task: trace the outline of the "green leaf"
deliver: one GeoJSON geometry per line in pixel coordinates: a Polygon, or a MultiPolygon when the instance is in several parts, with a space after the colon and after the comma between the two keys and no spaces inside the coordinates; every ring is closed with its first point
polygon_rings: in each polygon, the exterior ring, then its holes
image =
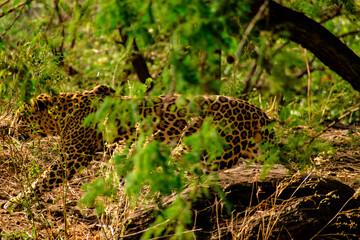
{"type": "Polygon", "coordinates": [[[283,108],[282,109],[279,115],[279,120],[281,121],[285,121],[290,117],[291,113],[291,112],[290,108],[285,107],[283,108]]]}

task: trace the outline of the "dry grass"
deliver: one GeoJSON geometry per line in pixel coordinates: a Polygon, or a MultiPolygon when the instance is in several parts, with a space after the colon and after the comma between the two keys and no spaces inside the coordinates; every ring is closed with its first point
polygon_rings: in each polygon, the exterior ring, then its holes
{"type": "MultiPolygon", "coordinates": [[[[68,239],[118,239],[122,237],[137,238],[146,228],[149,219],[144,219],[144,228],[129,233],[128,229],[134,219],[142,216],[146,208],[151,209],[154,205],[151,199],[141,198],[136,202],[127,198],[120,183],[118,187],[117,196],[112,199],[101,198],[105,207],[103,214],[97,215],[95,209],[77,205],[83,194],[81,186],[100,177],[107,177],[112,170],[112,164],[107,164],[111,157],[105,153],[100,155],[91,163],[89,167],[75,177],[63,187],[44,194],[41,198],[34,201],[24,211],[16,212],[10,212],[0,209],[0,233],[9,238],[68,239]]],[[[48,166],[59,157],[58,138],[54,137],[34,140],[30,142],[17,142],[6,134],[11,118],[10,109],[1,116],[0,137],[0,204],[2,205],[10,198],[24,190],[48,166]]],[[[212,237],[218,240],[227,235],[234,239],[273,239],[274,229],[278,225],[283,213],[296,206],[291,198],[278,204],[277,197],[282,190],[293,183],[297,176],[289,178],[277,185],[276,190],[270,197],[248,206],[244,212],[235,212],[228,218],[224,218],[224,205],[222,201],[216,200],[211,207],[215,215],[212,237]]],[[[329,159],[320,156],[314,161],[319,165],[314,174],[335,178],[355,188],[359,186],[358,176],[360,175],[359,130],[330,130],[323,136],[326,141],[330,141],[337,145],[337,152],[329,159]]],[[[241,176],[230,172],[219,175],[223,179],[227,179],[229,183],[239,180],[232,177],[236,176],[244,178],[251,182],[256,180],[245,174],[241,176]]],[[[196,233],[202,230],[195,225],[201,220],[196,217],[197,212],[195,210],[194,225],[189,232],[196,233]]],[[[259,195],[253,194],[250,198],[257,199],[259,195]]],[[[307,200],[298,198],[298,202],[307,200]]],[[[120,179],[115,180],[119,184],[120,179]]],[[[291,239],[291,233],[287,234],[291,239]]],[[[280,231],[287,231],[287,228],[280,231]]]]}

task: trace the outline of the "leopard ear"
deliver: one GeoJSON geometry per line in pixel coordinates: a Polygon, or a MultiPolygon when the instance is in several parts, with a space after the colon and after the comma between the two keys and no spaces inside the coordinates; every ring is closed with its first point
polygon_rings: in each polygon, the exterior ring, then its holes
{"type": "Polygon", "coordinates": [[[49,107],[53,105],[52,97],[50,95],[46,94],[42,94],[40,95],[34,99],[32,99],[30,103],[31,105],[31,107],[38,109],[36,110],[43,111],[49,109],[49,107]]]}
{"type": "Polygon", "coordinates": [[[112,88],[104,85],[100,85],[96,87],[91,91],[97,95],[112,95],[110,94],[117,92],[112,88]]]}

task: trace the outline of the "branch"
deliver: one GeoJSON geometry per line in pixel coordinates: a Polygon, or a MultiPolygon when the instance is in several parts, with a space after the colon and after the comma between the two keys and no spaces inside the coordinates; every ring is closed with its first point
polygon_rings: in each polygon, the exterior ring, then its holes
{"type": "MultiPolygon", "coordinates": [[[[306,73],[307,75],[307,69],[305,69],[307,68],[303,69],[293,74],[297,79],[298,77],[298,79],[303,77],[306,73]]],[[[310,66],[309,71],[310,69],[310,73],[311,73],[318,70],[320,71],[325,70],[325,67],[318,67],[310,66]]]]}
{"type": "Polygon", "coordinates": [[[330,9],[325,12],[327,13],[325,17],[318,22],[321,24],[322,24],[340,15],[341,13],[341,11],[343,7],[343,5],[339,5],[334,8],[335,9],[330,9]]]}
{"type": "Polygon", "coordinates": [[[290,41],[287,41],[282,44],[277,48],[275,50],[272,54],[272,56],[274,56],[280,52],[280,50],[290,43],[290,41]]]}
{"type": "MultiPolygon", "coordinates": [[[[141,54],[138,47],[135,39],[134,38],[132,43],[134,51],[131,56],[131,62],[140,81],[144,84],[146,83],[146,79],[151,78],[152,78],[147,67],[145,59],[141,54]]],[[[127,33],[123,33],[122,28],[119,28],[118,31],[121,38],[121,42],[116,42],[122,44],[126,49],[126,45],[128,38],[127,33]]],[[[150,85],[147,89],[146,92],[148,92],[154,87],[154,83],[152,81],[150,85]]]]}
{"type": "MultiPolygon", "coordinates": [[[[2,40],[5,36],[5,35],[7,32],[15,23],[20,17],[22,14],[23,8],[24,10],[25,5],[23,5],[23,6],[20,11],[20,12],[13,21],[5,30],[2,34],[1,33],[0,40],[2,40]]],[[[2,4],[2,7],[5,3],[6,4],[6,2],[2,4]]]]}
{"type": "Polygon", "coordinates": [[[360,110],[360,104],[358,104],[356,108],[354,108],[337,118],[329,124],[320,132],[311,138],[309,142],[304,143],[303,145],[307,144],[309,145],[317,138],[325,132],[336,124],[338,123],[343,119],[351,114],[360,110]]]}
{"type": "Polygon", "coordinates": [[[60,58],[59,59],[58,65],[60,66],[64,66],[64,55],[63,51],[65,36],[64,22],[63,19],[59,6],[59,0],[54,0],[54,9],[58,16],[59,24],[59,25],[61,28],[61,33],[62,39],[60,45],[58,49],[54,48],[53,51],[54,55],[60,58]]]}
{"type": "Polygon", "coordinates": [[[243,36],[238,46],[238,48],[235,54],[235,55],[239,60],[242,50],[242,49],[250,33],[254,27],[257,22],[263,17],[266,10],[268,6],[268,0],[265,0],[263,4],[259,7],[259,9],[252,20],[251,21],[244,32],[243,36]]]}
{"type": "MultiPolygon", "coordinates": [[[[18,4],[12,8],[11,8],[4,12],[0,13],[0,18],[1,18],[10,13],[13,12],[18,9],[31,2],[33,0],[28,0],[26,1],[18,4]]],[[[8,3],[8,1],[6,1],[0,5],[0,7],[1,7],[8,3]]]]}
{"type": "Polygon", "coordinates": [[[356,29],[358,30],[355,30],[342,34],[337,37],[339,38],[343,38],[347,36],[356,34],[360,33],[360,29],[356,29]]]}
{"type": "MultiPolygon", "coordinates": [[[[72,38],[70,46],[70,49],[73,49],[75,45],[76,41],[76,32],[78,28],[78,26],[79,26],[83,16],[84,16],[89,7],[90,3],[88,2],[87,2],[82,6],[80,6],[81,8],[80,14],[78,18],[76,20],[75,27],[71,34],[72,34],[72,38]]],[[[74,11],[76,11],[75,9],[74,11]]]]}
{"type": "MultiPolygon", "coordinates": [[[[345,80],[349,82],[355,90],[360,91],[360,59],[357,55],[335,36],[319,23],[307,17],[302,13],[294,11],[273,1],[270,1],[268,7],[268,15],[258,24],[260,28],[279,33],[287,32],[283,36],[288,38],[293,41],[300,44],[305,48],[312,52],[316,57],[332,70],[339,75],[345,80]]],[[[264,1],[256,0],[252,0],[252,13],[253,15],[257,13],[259,8],[263,5],[264,1]]]]}
{"type": "MultiPolygon", "coordinates": [[[[47,34],[50,28],[54,23],[55,14],[57,14],[59,23],[59,27],[61,27],[61,35],[62,39],[59,47],[57,48],[53,46],[51,48],[52,54],[57,57],[58,57],[58,63],[57,61],[58,66],[63,67],[65,67],[65,69],[70,76],[75,75],[79,73],[80,72],[71,65],[72,64],[67,64],[67,66],[65,66],[64,46],[65,36],[66,38],[64,23],[64,18],[61,13],[61,11],[59,7],[59,0],[54,0],[53,2],[54,6],[53,10],[47,25],[46,26],[44,33],[42,35],[47,45],[49,45],[47,34]]],[[[74,44],[74,42],[71,43],[74,44]]]]}
{"type": "MultiPolygon", "coordinates": [[[[313,66],[312,65],[315,60],[315,56],[313,56],[308,63],[309,63],[310,69],[309,67],[310,73],[314,71],[315,70],[324,70],[324,68],[323,67],[319,67],[317,68],[313,66]]],[[[302,78],[302,76],[308,73],[308,69],[306,68],[303,69],[293,74],[296,78],[302,78]]]]}
{"type": "Polygon", "coordinates": [[[5,5],[11,1],[9,0],[8,0],[4,1],[4,2],[0,4],[0,8],[1,8],[5,5]]]}
{"type": "Polygon", "coordinates": [[[256,71],[258,66],[257,63],[256,59],[255,61],[252,62],[251,68],[244,82],[244,88],[242,92],[244,94],[248,92],[250,88],[250,84],[251,80],[255,74],[256,71]]]}

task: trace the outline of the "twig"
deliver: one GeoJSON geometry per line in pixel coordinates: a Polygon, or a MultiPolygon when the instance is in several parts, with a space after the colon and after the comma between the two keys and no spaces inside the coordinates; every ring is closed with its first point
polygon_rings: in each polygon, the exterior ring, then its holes
{"type": "MultiPolygon", "coordinates": [[[[358,104],[357,107],[344,114],[338,118],[337,118],[325,128],[320,132],[311,138],[311,140],[302,144],[294,149],[292,149],[296,151],[298,150],[302,147],[306,145],[310,145],[313,141],[337,123],[344,118],[353,113],[360,110],[360,104],[358,104]]],[[[285,152],[286,153],[290,152],[290,150],[285,152]]]]}
{"type": "Polygon", "coordinates": [[[355,192],[344,204],[339,210],[333,217],[333,218],[330,219],[327,224],[324,225],[326,226],[324,226],[312,237],[309,239],[311,240],[313,239],[325,229],[339,214],[343,209],[350,201],[352,199],[357,196],[357,192],[355,192]]]}
{"type": "Polygon", "coordinates": [[[98,218],[98,220],[100,223],[101,228],[103,232],[105,239],[108,240],[107,234],[106,233],[105,228],[100,218],[98,218]]]}
{"type": "Polygon", "coordinates": [[[45,29],[44,34],[42,34],[43,37],[46,43],[47,45],[48,43],[47,35],[46,35],[49,30],[51,25],[52,25],[54,16],[55,14],[55,9],[53,9],[52,13],[48,22],[45,29]]]}
{"type": "MultiPolygon", "coordinates": [[[[11,28],[20,17],[24,8],[26,5],[26,4],[31,2],[31,0],[27,1],[14,7],[13,10],[13,11],[18,8],[22,7],[19,14],[18,15],[13,21],[5,30],[0,37],[0,40],[3,39],[8,30],[11,28]]],[[[4,2],[5,3],[0,4],[0,8],[7,4],[10,1],[8,0],[4,2]]],[[[9,11],[13,9],[11,9],[6,13],[4,13],[6,14],[1,16],[0,15],[0,19],[2,16],[4,16],[9,13],[11,12],[9,11]]]]}
{"type": "Polygon", "coordinates": [[[287,41],[282,44],[277,48],[275,50],[272,54],[272,56],[274,56],[283,48],[290,43],[290,40],[287,41]]]}
{"type": "Polygon", "coordinates": [[[75,45],[76,41],[76,32],[78,28],[78,27],[80,24],[80,22],[82,18],[85,14],[88,9],[90,4],[89,2],[90,1],[86,2],[84,6],[80,7],[83,9],[81,9],[79,17],[76,20],[75,27],[73,32],[72,33],[72,38],[70,46],[70,49],[73,49],[75,45]]]}
{"type": "MultiPolygon", "coordinates": [[[[157,224],[153,226],[143,230],[137,232],[124,235],[121,236],[121,238],[126,238],[131,236],[135,236],[143,233],[151,229],[153,229],[165,224],[171,220],[169,219],[165,220],[164,222],[160,223],[157,224]]],[[[196,228],[195,230],[192,230],[189,232],[196,231],[196,228]]]]}
{"type": "Polygon", "coordinates": [[[338,38],[342,38],[347,36],[360,33],[360,29],[356,29],[358,30],[354,30],[340,35],[338,35],[338,38]]]}
{"type": "Polygon", "coordinates": [[[63,66],[64,64],[64,55],[63,51],[65,36],[65,29],[63,25],[63,18],[61,14],[61,12],[59,6],[59,0],[54,0],[54,8],[58,16],[59,24],[60,25],[62,29],[61,28],[61,33],[62,39],[60,45],[58,49],[53,49],[53,51],[54,55],[60,57],[58,65],[63,66]]]}
{"type": "MultiPolygon", "coordinates": [[[[131,56],[131,62],[134,69],[141,83],[146,84],[146,80],[149,78],[153,78],[152,77],[146,64],[145,58],[143,56],[140,52],[140,51],[135,38],[133,38],[132,41],[132,48],[133,50],[131,56]]],[[[128,36],[125,31],[125,33],[124,33],[122,28],[120,26],[118,29],[119,34],[121,38],[121,41],[116,42],[122,44],[126,49],[126,44],[128,40],[128,36]]],[[[150,86],[147,87],[146,92],[147,94],[151,91],[154,86],[154,82],[150,82],[150,86]]]]}
{"type": "Polygon", "coordinates": [[[19,14],[18,15],[13,21],[5,30],[0,37],[0,40],[3,39],[8,30],[9,30],[20,17],[25,6],[24,4],[23,7],[21,9],[19,14]]]}
{"type": "Polygon", "coordinates": [[[333,8],[331,13],[328,9],[326,12],[330,12],[330,13],[325,16],[325,17],[318,22],[321,24],[322,24],[340,15],[341,13],[342,7],[343,9],[343,5],[340,5],[336,6],[334,9],[333,8]]]}
{"type": "MultiPolygon", "coordinates": [[[[341,120],[351,114],[355,112],[360,110],[360,104],[357,104],[357,107],[344,114],[338,118],[337,118],[331,123],[323,130],[312,138],[307,144],[310,145],[314,140],[325,132],[330,128],[340,121],[341,120]]],[[[306,144],[305,142],[304,146],[306,144]]]]}
{"type": "MultiPolygon", "coordinates": [[[[299,79],[303,77],[303,75],[307,74],[307,70],[306,68],[304,69],[299,71],[294,74],[293,75],[297,78],[299,79]]],[[[310,73],[311,73],[315,71],[322,71],[326,69],[324,66],[317,66],[319,67],[310,66],[309,71],[310,69],[310,73]]],[[[314,61],[312,61],[310,59],[309,64],[310,64],[314,61]]]]}
{"type": "Polygon", "coordinates": [[[321,118],[322,119],[325,113],[326,109],[326,106],[327,108],[329,101],[330,103],[330,99],[334,90],[334,85],[333,85],[330,90],[328,94],[328,96],[326,100],[325,104],[322,111],[321,118]]]}
{"type": "MultiPolygon", "coordinates": [[[[308,142],[304,142],[304,143],[298,146],[291,150],[293,151],[297,151],[306,145],[311,145],[311,144],[314,140],[320,136],[330,128],[340,121],[341,120],[351,114],[355,112],[360,110],[360,104],[356,104],[357,107],[342,115],[338,118],[337,118],[325,128],[320,132],[311,138],[308,142]]],[[[288,150],[283,153],[286,154],[290,152],[290,150],[288,150]]]]}
{"type": "Polygon", "coordinates": [[[215,200],[215,205],[216,217],[216,221],[218,232],[218,239],[220,240],[221,238],[221,232],[220,228],[219,219],[218,207],[219,203],[216,197],[215,200]]]}
{"type": "Polygon", "coordinates": [[[295,194],[300,188],[307,180],[312,174],[315,169],[314,167],[308,175],[307,173],[307,175],[295,190],[292,194],[289,199],[293,197],[295,194]]]}
{"type": "Polygon", "coordinates": [[[252,62],[251,68],[244,82],[244,90],[241,92],[246,93],[249,91],[250,85],[251,80],[255,74],[258,68],[258,65],[256,60],[252,62]]]}
{"type": "MultiPolygon", "coordinates": [[[[1,18],[10,13],[13,12],[19,8],[22,7],[27,4],[31,2],[33,0],[28,0],[26,1],[18,4],[12,8],[11,8],[4,12],[0,13],[0,18],[1,18]]],[[[1,5],[4,5],[8,2],[6,2],[1,5]]]]}
{"type": "Polygon", "coordinates": [[[5,5],[11,1],[9,0],[4,1],[1,5],[0,3],[0,8],[1,8],[5,5]]]}
{"type": "Polygon", "coordinates": [[[308,107],[309,123],[311,122],[311,95],[310,97],[311,89],[311,76],[309,64],[308,60],[306,56],[306,49],[303,49],[303,56],[305,60],[307,73],[308,77],[307,86],[307,97],[308,107]]]}
{"type": "MultiPolygon", "coordinates": [[[[303,68],[305,69],[300,70],[295,73],[294,74],[295,77],[300,78],[304,75],[307,74],[307,67],[303,68]]],[[[315,56],[314,56],[308,61],[310,68],[310,72],[314,71],[316,68],[312,66],[311,66],[315,59],[315,56]]]]}
{"type": "Polygon", "coordinates": [[[254,27],[257,22],[261,19],[270,1],[266,0],[260,7],[258,11],[245,30],[243,34],[243,36],[238,46],[238,48],[235,54],[235,56],[239,59],[244,45],[250,33],[254,27]]]}
{"type": "MultiPolygon", "coordinates": [[[[270,216],[268,222],[269,222],[268,226],[267,237],[266,239],[268,239],[271,235],[277,223],[278,223],[281,216],[281,214],[286,207],[288,206],[287,203],[294,195],[295,193],[300,187],[304,182],[306,179],[302,181],[298,187],[291,196],[290,198],[280,205],[280,211],[278,211],[278,213],[270,229],[269,230],[270,222],[274,212],[272,211],[270,212],[270,216]]],[[[278,185],[274,194],[272,194],[273,198],[269,198],[269,199],[273,199],[274,204],[272,208],[274,209],[276,205],[276,202],[278,198],[285,188],[286,188],[292,183],[290,182],[292,181],[288,182],[284,188],[280,189],[280,188],[284,186],[278,185]],[[279,190],[279,194],[278,192],[279,190]]],[[[287,231],[289,235],[291,234],[287,231]]]]}

